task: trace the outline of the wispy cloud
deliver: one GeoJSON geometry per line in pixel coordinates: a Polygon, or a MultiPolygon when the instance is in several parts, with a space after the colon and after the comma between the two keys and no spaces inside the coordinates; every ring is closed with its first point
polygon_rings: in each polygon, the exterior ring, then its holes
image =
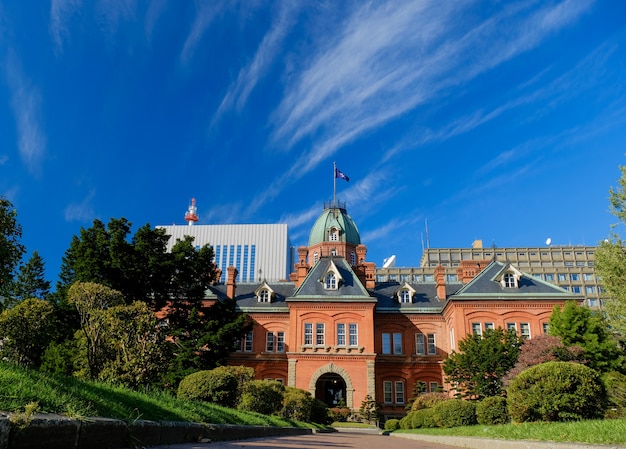
{"type": "Polygon", "coordinates": [[[72,16],[78,11],[81,6],[81,0],[52,0],[50,8],[50,23],[49,30],[55,45],[55,49],[58,53],[62,51],[64,43],[69,37],[69,32],[68,23],[72,16]]]}
{"type": "Polygon", "coordinates": [[[92,202],[95,197],[95,192],[93,189],[83,200],[77,203],[72,203],[67,206],[64,211],[64,217],[66,222],[88,222],[96,218],[92,202]]]}
{"type": "Polygon", "coordinates": [[[18,138],[18,148],[21,159],[30,174],[40,176],[42,169],[42,164],[46,149],[46,136],[42,128],[41,121],[42,98],[39,89],[32,85],[30,81],[23,74],[20,63],[14,53],[10,51],[7,57],[6,66],[6,77],[11,93],[11,105],[16,122],[16,127],[18,138]]]}
{"type": "Polygon", "coordinates": [[[250,63],[241,69],[236,80],[229,88],[215,114],[212,121],[213,126],[225,112],[234,109],[239,112],[244,107],[248,97],[257,84],[260,78],[266,75],[269,66],[275,59],[278,53],[282,48],[284,40],[294,23],[295,7],[297,3],[287,2],[280,2],[279,11],[269,31],[264,37],[250,63]]]}
{"type": "Polygon", "coordinates": [[[183,46],[180,58],[183,65],[187,64],[192,56],[201,39],[208,30],[210,26],[216,18],[223,10],[226,6],[225,2],[215,0],[217,1],[196,2],[197,9],[191,29],[183,46]]]}
{"type": "MultiPolygon", "coordinates": [[[[463,17],[468,2],[440,3],[416,2],[366,3],[338,26],[336,35],[316,36],[317,47],[307,55],[309,62],[300,73],[295,73],[272,117],[275,127],[272,139],[276,145],[284,145],[287,150],[292,149],[305,138],[312,139],[310,150],[306,151],[255,200],[256,208],[276,196],[287,183],[298,179],[334,154],[347,144],[407,113],[447,95],[450,87],[467,83],[477,76],[538,45],[550,34],[572,22],[590,7],[591,1],[570,1],[548,5],[528,14],[525,4],[508,4],[498,13],[481,23],[472,23],[463,17]]],[[[450,124],[449,128],[421,136],[422,142],[461,134],[500,115],[503,111],[497,108],[485,113],[479,111],[450,124]]]]}

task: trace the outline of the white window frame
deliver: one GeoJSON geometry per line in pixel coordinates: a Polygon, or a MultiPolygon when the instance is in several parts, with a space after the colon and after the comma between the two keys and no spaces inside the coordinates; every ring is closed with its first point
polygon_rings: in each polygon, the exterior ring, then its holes
{"type": "Polygon", "coordinates": [[[313,344],[313,323],[304,323],[304,345],[307,346],[312,346],[313,344]]]}
{"type": "Polygon", "coordinates": [[[349,333],[349,345],[350,347],[354,347],[358,346],[358,324],[356,323],[349,323],[348,327],[349,333]]]}
{"type": "Polygon", "coordinates": [[[402,381],[395,381],[395,403],[398,404],[404,404],[405,402],[405,395],[404,382],[402,381]]]}
{"type": "Polygon", "coordinates": [[[324,323],[316,323],[315,332],[315,345],[318,346],[324,346],[325,342],[325,327],[324,323]]]}
{"type": "Polygon", "coordinates": [[[416,335],[415,333],[416,347],[416,354],[421,355],[426,355],[426,342],[425,335],[422,333],[417,333],[416,335]]]}
{"type": "Polygon", "coordinates": [[[531,339],[530,323],[520,323],[520,334],[521,338],[526,339],[531,339]]]}
{"type": "Polygon", "coordinates": [[[275,339],[276,341],[275,334],[272,332],[267,332],[266,335],[266,351],[264,352],[275,352],[275,339]]]}
{"type": "Polygon", "coordinates": [[[384,381],[383,383],[384,403],[387,404],[391,404],[393,399],[393,385],[392,381],[384,381]]]}
{"type": "Polygon", "coordinates": [[[427,347],[428,355],[437,355],[436,337],[434,333],[430,333],[432,334],[427,334],[427,347]]]}
{"type": "Polygon", "coordinates": [[[337,346],[346,346],[346,327],[345,323],[337,323],[337,346]]]}
{"type": "Polygon", "coordinates": [[[330,272],[328,273],[327,273],[325,277],[325,281],[324,286],[325,284],[325,289],[330,290],[336,290],[337,288],[337,278],[335,274],[336,273],[330,272]]]}
{"type": "Polygon", "coordinates": [[[411,303],[411,294],[409,290],[407,289],[402,289],[399,293],[398,297],[400,303],[411,303]]]}
{"type": "Polygon", "coordinates": [[[285,333],[282,331],[278,331],[276,334],[276,352],[284,352],[285,350],[285,333]]]}

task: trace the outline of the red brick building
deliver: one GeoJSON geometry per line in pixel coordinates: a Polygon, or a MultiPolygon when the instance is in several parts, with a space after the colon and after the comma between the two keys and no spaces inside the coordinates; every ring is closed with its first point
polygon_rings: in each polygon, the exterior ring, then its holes
{"type": "Polygon", "coordinates": [[[579,297],[556,286],[521,272],[514,265],[499,261],[463,261],[458,269],[457,283],[445,283],[445,269],[436,270],[434,282],[413,283],[406,281],[379,283],[375,281],[375,264],[366,260],[367,247],[361,243],[357,227],[343,205],[332,204],[326,206],[312,228],[307,247],[298,248],[298,260],[289,281],[274,283],[265,282],[237,284],[235,268],[229,269],[226,284],[211,287],[218,300],[235,300],[238,310],[249,315],[254,321],[254,329],[242,340],[240,350],[232,354],[229,364],[252,366],[258,379],[274,379],[308,391],[331,406],[344,402],[349,408],[358,410],[367,395],[373,397],[387,416],[402,414],[416,382],[425,382],[429,392],[447,386],[442,371],[442,362],[468,333],[480,333],[489,328],[511,328],[527,338],[544,333],[554,306],[579,297]]]}

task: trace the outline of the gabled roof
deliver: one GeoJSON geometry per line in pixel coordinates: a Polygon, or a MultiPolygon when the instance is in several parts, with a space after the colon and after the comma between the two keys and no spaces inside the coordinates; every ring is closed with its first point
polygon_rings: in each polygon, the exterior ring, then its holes
{"type": "Polygon", "coordinates": [[[449,300],[494,299],[500,300],[539,299],[581,299],[582,297],[526,273],[521,272],[518,268],[511,264],[498,261],[493,261],[473,279],[456,292],[449,300]],[[519,275],[517,288],[505,288],[500,281],[507,272],[519,275]]]}
{"type": "Polygon", "coordinates": [[[364,300],[374,300],[355,274],[351,267],[343,257],[324,256],[319,259],[317,263],[313,266],[300,286],[288,300],[331,300],[335,301],[364,300]],[[329,290],[324,287],[323,279],[328,272],[333,272],[338,273],[341,280],[336,290],[329,290]]]}
{"type": "MultiPolygon", "coordinates": [[[[441,301],[437,299],[436,290],[436,283],[431,283],[385,282],[383,283],[377,283],[376,287],[370,292],[378,299],[376,310],[379,313],[392,313],[396,312],[409,313],[440,313],[447,301],[441,301]],[[412,303],[399,303],[395,294],[406,285],[415,291],[412,298],[412,303]]],[[[447,296],[453,295],[461,286],[461,284],[456,284],[446,284],[446,292],[447,296]]]]}

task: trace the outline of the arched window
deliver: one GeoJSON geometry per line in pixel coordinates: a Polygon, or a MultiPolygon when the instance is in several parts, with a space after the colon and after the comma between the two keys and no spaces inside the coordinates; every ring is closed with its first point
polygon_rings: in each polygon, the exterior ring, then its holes
{"type": "Polygon", "coordinates": [[[411,303],[411,295],[409,290],[405,289],[404,289],[399,292],[399,302],[402,303],[411,303]]]}
{"type": "Polygon", "coordinates": [[[325,287],[326,289],[335,290],[337,289],[337,279],[334,273],[331,272],[326,275],[325,282],[325,287]]]}
{"type": "Polygon", "coordinates": [[[514,288],[516,287],[516,283],[515,276],[511,273],[506,273],[504,276],[504,286],[507,288],[514,288]]]}
{"type": "Polygon", "coordinates": [[[330,231],[330,241],[338,241],[339,239],[339,233],[338,229],[334,228],[333,227],[330,231]]]}
{"type": "Polygon", "coordinates": [[[259,302],[266,303],[270,302],[270,293],[268,290],[264,289],[259,292],[258,299],[259,302]]]}

